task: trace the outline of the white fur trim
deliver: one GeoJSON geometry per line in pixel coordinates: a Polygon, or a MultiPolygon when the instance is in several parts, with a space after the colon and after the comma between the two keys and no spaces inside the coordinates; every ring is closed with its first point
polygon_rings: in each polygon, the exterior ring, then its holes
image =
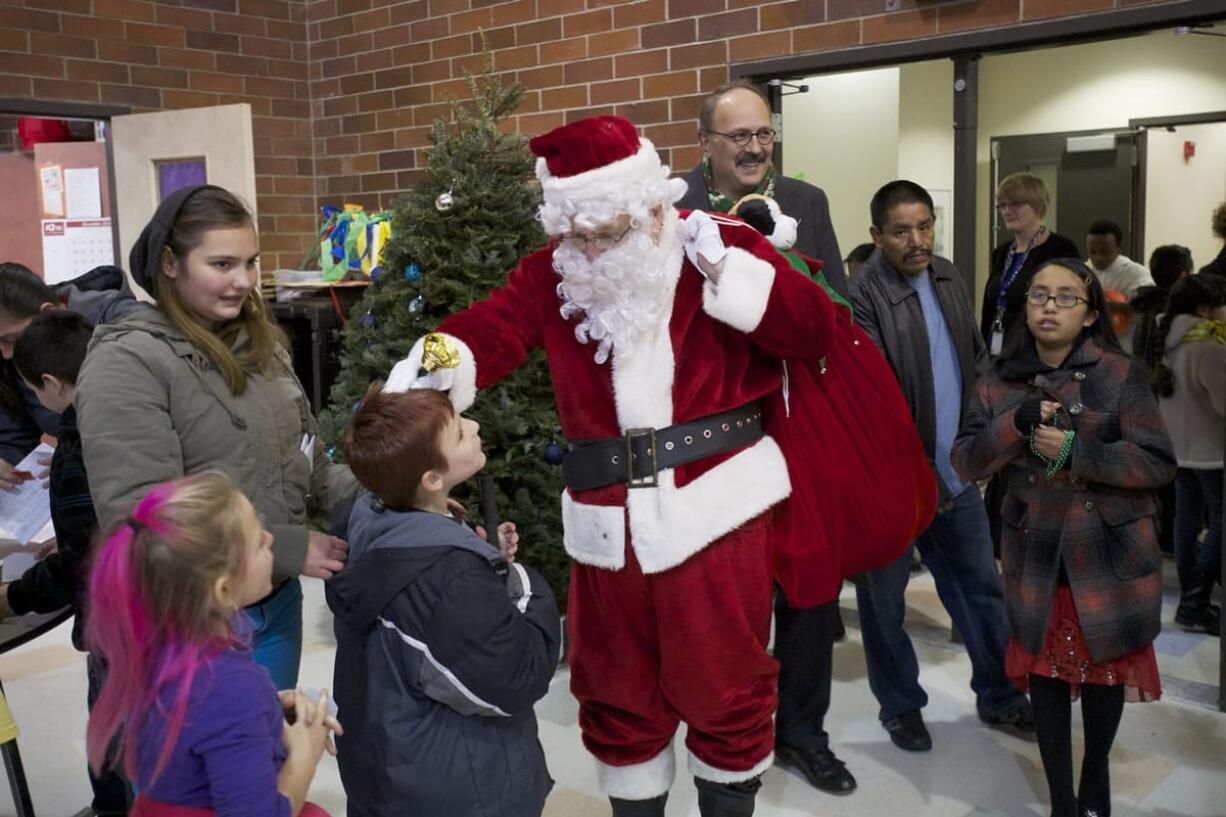
{"type": "MultiPolygon", "coordinates": [[[[644,574],[658,573],[677,566],[712,542],[785,499],[792,492],[786,462],[776,441],[767,437],[678,490],[673,469],[660,471],[658,488],[629,490],[627,501],[632,545],[644,574]]],[[[605,506],[576,502],[567,490],[562,497],[564,548],[579,563],[619,571],[624,565],[626,511],[620,506],[605,506]]]]}
{"type": "Polygon", "coordinates": [[[624,566],[625,550],[625,509],[621,506],[604,506],[576,502],[567,489],[562,495],[563,544],[567,553],[579,563],[618,571],[624,566]]]}
{"type": "Polygon", "coordinates": [[[680,564],[710,543],[772,507],[790,495],[791,488],[786,461],[777,443],[771,437],[766,437],[681,488],[675,486],[675,472],[671,469],[660,472],[658,488],[629,490],[627,499],[632,545],[644,574],[661,572],[680,564]]]}
{"type": "Polygon", "coordinates": [[[401,393],[417,388],[432,388],[447,392],[457,412],[464,412],[474,403],[476,392],[476,365],[475,358],[469,346],[456,336],[445,333],[438,333],[451,340],[460,351],[460,362],[457,368],[440,370],[419,378],[424,347],[425,336],[418,339],[408,354],[393,367],[384,385],[384,392],[401,393]]]}
{"type": "Polygon", "coordinates": [[[766,757],[749,770],[739,771],[734,771],[719,769],[704,762],[691,751],[688,754],[688,769],[693,776],[715,783],[735,783],[750,780],[764,773],[773,764],[773,751],[768,753],[766,757]]]}
{"type": "Polygon", "coordinates": [[[455,372],[455,379],[449,391],[449,396],[457,412],[464,412],[472,405],[475,400],[477,390],[476,385],[476,363],[474,354],[465,342],[452,335],[446,335],[460,348],[460,363],[455,372]]]}
{"type": "Polygon", "coordinates": [[[760,323],[764,315],[772,288],[775,274],[774,265],[737,247],[730,247],[717,284],[709,280],[704,284],[703,297],[703,308],[710,316],[746,333],[754,331],[760,323]]]}
{"type": "MultiPolygon", "coordinates": [[[[660,572],[680,564],[711,542],[773,506],[790,494],[791,488],[783,453],[772,439],[767,437],[680,489],[676,487],[674,470],[661,471],[657,488],[629,490],[627,503],[632,545],[644,574],[660,572]]],[[[667,316],[656,331],[642,334],[629,355],[612,353],[612,374],[617,414],[620,428],[664,428],[674,423],[673,391],[676,364],[668,325],[682,262],[682,249],[676,244],[667,268],[672,276],[665,286],[668,299],[660,314],[667,316]]],[[[567,550],[578,562],[619,569],[625,557],[620,543],[614,566],[611,554],[595,555],[567,532],[567,550]]],[[[754,263],[764,264],[773,279],[773,267],[735,248],[754,263]]],[[[666,222],[666,231],[675,230],[680,221],[666,222]]]]}
{"type": "Polygon", "coordinates": [[[635,184],[641,179],[659,171],[662,165],[657,151],[648,139],[640,137],[640,147],[636,153],[607,165],[567,177],[556,177],[549,171],[547,161],[544,157],[538,157],[536,165],[536,174],[541,183],[544,200],[578,200],[608,197],[611,191],[635,184]]]}
{"type": "Polygon", "coordinates": [[[675,775],[675,759],[673,747],[671,743],[655,757],[645,762],[624,766],[613,766],[596,760],[598,779],[607,796],[630,800],[644,800],[653,798],[665,793],[671,788],[675,775]]]}

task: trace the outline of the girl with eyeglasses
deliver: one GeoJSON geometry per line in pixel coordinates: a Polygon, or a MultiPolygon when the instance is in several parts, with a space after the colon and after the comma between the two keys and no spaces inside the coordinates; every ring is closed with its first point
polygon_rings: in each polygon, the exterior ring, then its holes
{"type": "Polygon", "coordinates": [[[977,385],[950,459],[963,479],[978,480],[999,473],[1004,479],[1002,557],[1006,603],[1012,632],[1006,654],[1006,675],[1031,696],[1037,738],[1050,793],[1052,817],[1105,817],[1110,814],[1109,754],[1126,701],[1154,701],[1162,694],[1152,642],[1160,630],[1162,562],[1157,542],[1155,489],[1175,477],[1175,455],[1143,366],[1121,350],[1109,323],[1104,292],[1095,274],[1081,260],[1065,258],[1049,261],[1027,282],[1021,328],[977,385]],[[1080,697],[1086,747],[1079,782],[1074,789],[1070,701],[1080,697]]]}

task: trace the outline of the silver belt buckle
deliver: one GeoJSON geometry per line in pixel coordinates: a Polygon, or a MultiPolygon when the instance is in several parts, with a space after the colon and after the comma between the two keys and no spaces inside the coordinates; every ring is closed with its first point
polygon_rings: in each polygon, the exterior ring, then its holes
{"type": "Polygon", "coordinates": [[[626,430],[624,435],[626,450],[627,476],[626,483],[628,489],[651,488],[658,486],[658,467],[656,441],[656,428],[635,428],[626,430]],[[640,479],[634,479],[635,454],[633,448],[634,438],[648,437],[648,451],[651,462],[651,475],[640,479]]]}

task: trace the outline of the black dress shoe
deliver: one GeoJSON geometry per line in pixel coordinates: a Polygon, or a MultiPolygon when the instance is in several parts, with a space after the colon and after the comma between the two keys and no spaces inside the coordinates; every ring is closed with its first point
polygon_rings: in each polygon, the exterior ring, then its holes
{"type": "Polygon", "coordinates": [[[929,751],[932,747],[931,737],[923,721],[922,716],[919,709],[901,714],[895,718],[883,721],[883,726],[888,732],[893,743],[901,749],[914,752],[929,751]]]}
{"type": "Polygon", "coordinates": [[[1024,699],[1017,704],[1001,713],[990,715],[980,714],[979,717],[982,722],[990,726],[1017,733],[1026,738],[1033,739],[1035,733],[1033,710],[1029,701],[1024,699]]]}
{"type": "Polygon", "coordinates": [[[857,786],[855,778],[846,768],[845,764],[829,750],[803,749],[792,747],[778,742],[775,747],[775,760],[777,765],[793,768],[801,773],[811,785],[823,792],[838,795],[851,793],[857,786]]]}

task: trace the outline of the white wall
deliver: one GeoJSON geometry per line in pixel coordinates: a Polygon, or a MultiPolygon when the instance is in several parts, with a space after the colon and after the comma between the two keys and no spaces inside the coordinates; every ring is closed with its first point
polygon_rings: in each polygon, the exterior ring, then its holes
{"type": "Polygon", "coordinates": [[[1190,247],[1197,268],[1212,260],[1221,249],[1222,242],[1212,234],[1210,223],[1212,210],[1226,199],[1226,122],[1181,126],[1172,133],[1160,128],[1148,130],[1146,189],[1146,201],[1154,204],[1147,206],[1145,229],[1145,260],[1155,247],[1164,244],[1181,244],[1190,247]],[[1195,142],[1195,156],[1186,162],[1183,158],[1184,141],[1195,142]],[[1178,206],[1160,206],[1157,202],[1178,202],[1178,206]]]}
{"type": "MultiPolygon", "coordinates": [[[[982,61],[980,72],[980,101],[977,230],[979,237],[977,275],[981,285],[987,279],[989,259],[990,137],[1123,127],[1132,119],[1226,110],[1226,39],[1202,36],[1178,36],[1167,30],[1134,38],[989,57],[982,61]]],[[[1147,219],[1163,209],[1174,218],[1207,221],[1207,214],[1187,212],[1181,197],[1168,200],[1146,200],[1147,219]]],[[[1077,243],[1084,238],[1069,236],[1077,243]]]]}
{"type": "Polygon", "coordinates": [[[898,178],[914,181],[934,193],[938,214],[936,251],[947,258],[953,258],[952,225],[947,223],[953,216],[952,198],[954,163],[953,140],[953,63],[949,60],[942,60],[900,66],[899,111],[898,178]],[[942,199],[938,191],[945,191],[948,210],[942,213],[942,199]]]}
{"type": "Polygon", "coordinates": [[[801,178],[824,189],[831,203],[831,215],[839,245],[844,255],[855,245],[870,240],[868,204],[876,189],[897,176],[899,135],[899,68],[889,68],[806,79],[810,93],[784,96],[785,171],[788,176],[801,178]]]}
{"type": "MultiPolygon", "coordinates": [[[[1125,127],[1130,119],[1226,110],[1226,38],[1175,35],[1167,30],[1134,38],[986,57],[980,67],[976,273],[981,285],[986,279],[991,248],[988,217],[991,199],[990,141],[991,137],[1125,127]]],[[[931,189],[952,189],[953,161],[952,100],[952,61],[941,60],[876,71],[808,78],[809,94],[785,97],[785,126],[791,136],[784,166],[789,175],[804,171],[806,179],[828,190],[841,247],[847,249],[866,232],[868,200],[877,187],[895,176],[910,178],[931,189]],[[891,150],[877,137],[890,131],[893,121],[898,140],[891,150]],[[898,71],[893,97],[889,75],[898,71]],[[876,122],[876,134],[866,128],[876,122]]],[[[1160,212],[1187,223],[1207,223],[1208,215],[1177,200],[1147,200],[1147,221],[1160,212]]]]}

